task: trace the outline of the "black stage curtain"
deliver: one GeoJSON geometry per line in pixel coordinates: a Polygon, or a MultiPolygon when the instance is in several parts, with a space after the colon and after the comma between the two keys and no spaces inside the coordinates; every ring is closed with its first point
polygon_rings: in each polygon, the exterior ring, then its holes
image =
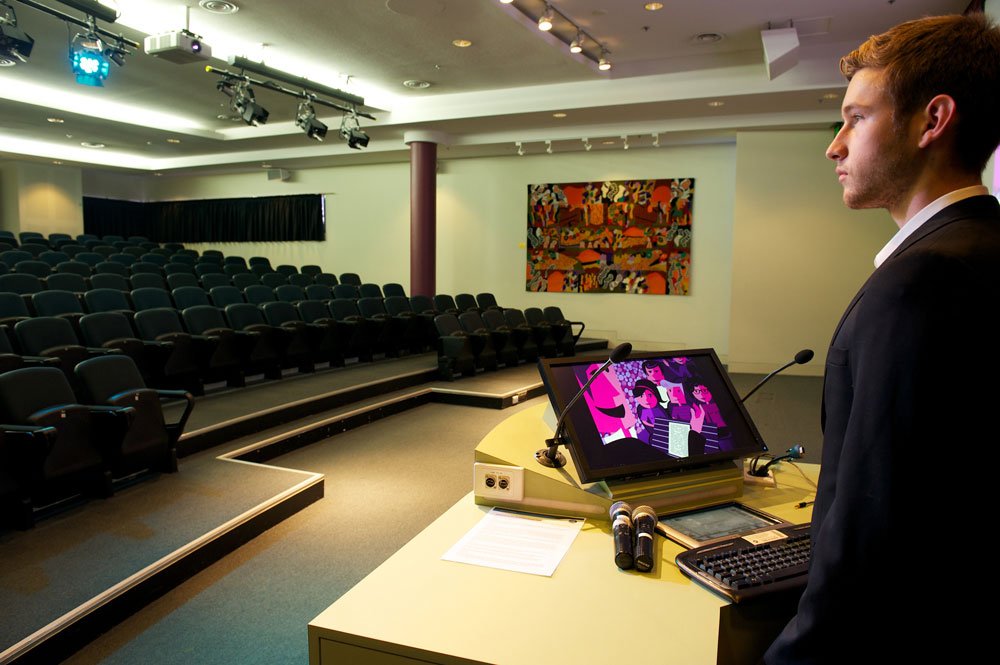
{"type": "Polygon", "coordinates": [[[325,240],[322,194],[229,199],[153,202],[146,203],[88,197],[83,198],[84,232],[97,235],[144,236],[155,242],[187,242],[191,243],[325,240]]]}

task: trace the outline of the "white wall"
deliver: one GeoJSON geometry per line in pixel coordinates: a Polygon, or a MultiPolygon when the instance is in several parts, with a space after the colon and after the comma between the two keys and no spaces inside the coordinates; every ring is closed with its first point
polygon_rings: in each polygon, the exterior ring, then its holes
{"type": "Polygon", "coordinates": [[[830,131],[742,132],[737,138],[732,304],[729,356],[730,369],[739,372],[766,372],[787,361],[801,348],[813,348],[818,356],[811,364],[789,370],[804,374],[821,374],[830,337],[846,305],[873,269],[874,256],[898,229],[885,210],[847,210],[832,162],[823,155],[834,134],[830,131]]]}
{"type": "Polygon", "coordinates": [[[0,195],[4,199],[0,207],[3,217],[2,228],[13,231],[36,231],[46,234],[57,233],[82,234],[83,227],[81,170],[76,167],[51,165],[29,162],[9,162],[0,167],[0,195]]]}

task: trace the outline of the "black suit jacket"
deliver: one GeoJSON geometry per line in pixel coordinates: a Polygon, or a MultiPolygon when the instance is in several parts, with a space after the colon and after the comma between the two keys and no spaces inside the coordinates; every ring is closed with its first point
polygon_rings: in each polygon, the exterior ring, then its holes
{"type": "Polygon", "coordinates": [[[951,205],[927,221],[873,273],[849,305],[835,333],[827,356],[823,404],[824,447],[819,487],[812,519],[813,550],[808,584],[795,616],[766,654],[766,663],[848,663],[881,662],[931,662],[947,652],[949,662],[967,662],[958,654],[993,636],[978,631],[987,622],[972,609],[969,581],[950,576],[942,562],[952,543],[990,532],[997,521],[994,507],[1000,442],[995,423],[999,410],[998,330],[991,321],[1000,315],[1000,204],[991,196],[977,196],[951,205]]]}

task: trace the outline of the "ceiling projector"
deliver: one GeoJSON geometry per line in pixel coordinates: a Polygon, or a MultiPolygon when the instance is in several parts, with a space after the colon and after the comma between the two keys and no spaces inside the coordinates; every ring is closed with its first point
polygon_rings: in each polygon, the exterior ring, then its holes
{"type": "Polygon", "coordinates": [[[178,64],[185,64],[209,59],[211,55],[211,47],[202,41],[200,37],[186,30],[182,30],[146,37],[144,41],[144,53],[178,64]]]}

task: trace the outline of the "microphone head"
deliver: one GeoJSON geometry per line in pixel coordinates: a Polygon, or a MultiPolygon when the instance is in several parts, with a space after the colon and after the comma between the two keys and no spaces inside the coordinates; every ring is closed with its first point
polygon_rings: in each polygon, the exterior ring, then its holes
{"type": "Polygon", "coordinates": [[[610,359],[612,363],[618,363],[628,358],[632,350],[632,344],[626,342],[619,345],[611,352],[610,359]]]}
{"type": "Polygon", "coordinates": [[[630,505],[623,501],[618,501],[611,506],[609,513],[612,520],[613,520],[621,514],[626,516],[630,516],[632,509],[630,505]]]}
{"type": "Polygon", "coordinates": [[[795,354],[794,360],[796,364],[803,364],[807,363],[813,359],[814,355],[813,350],[809,349],[804,349],[795,354]]]}
{"type": "Polygon", "coordinates": [[[645,505],[639,505],[632,512],[632,518],[634,522],[641,517],[651,517],[655,523],[658,519],[656,512],[649,506],[645,505]]]}

